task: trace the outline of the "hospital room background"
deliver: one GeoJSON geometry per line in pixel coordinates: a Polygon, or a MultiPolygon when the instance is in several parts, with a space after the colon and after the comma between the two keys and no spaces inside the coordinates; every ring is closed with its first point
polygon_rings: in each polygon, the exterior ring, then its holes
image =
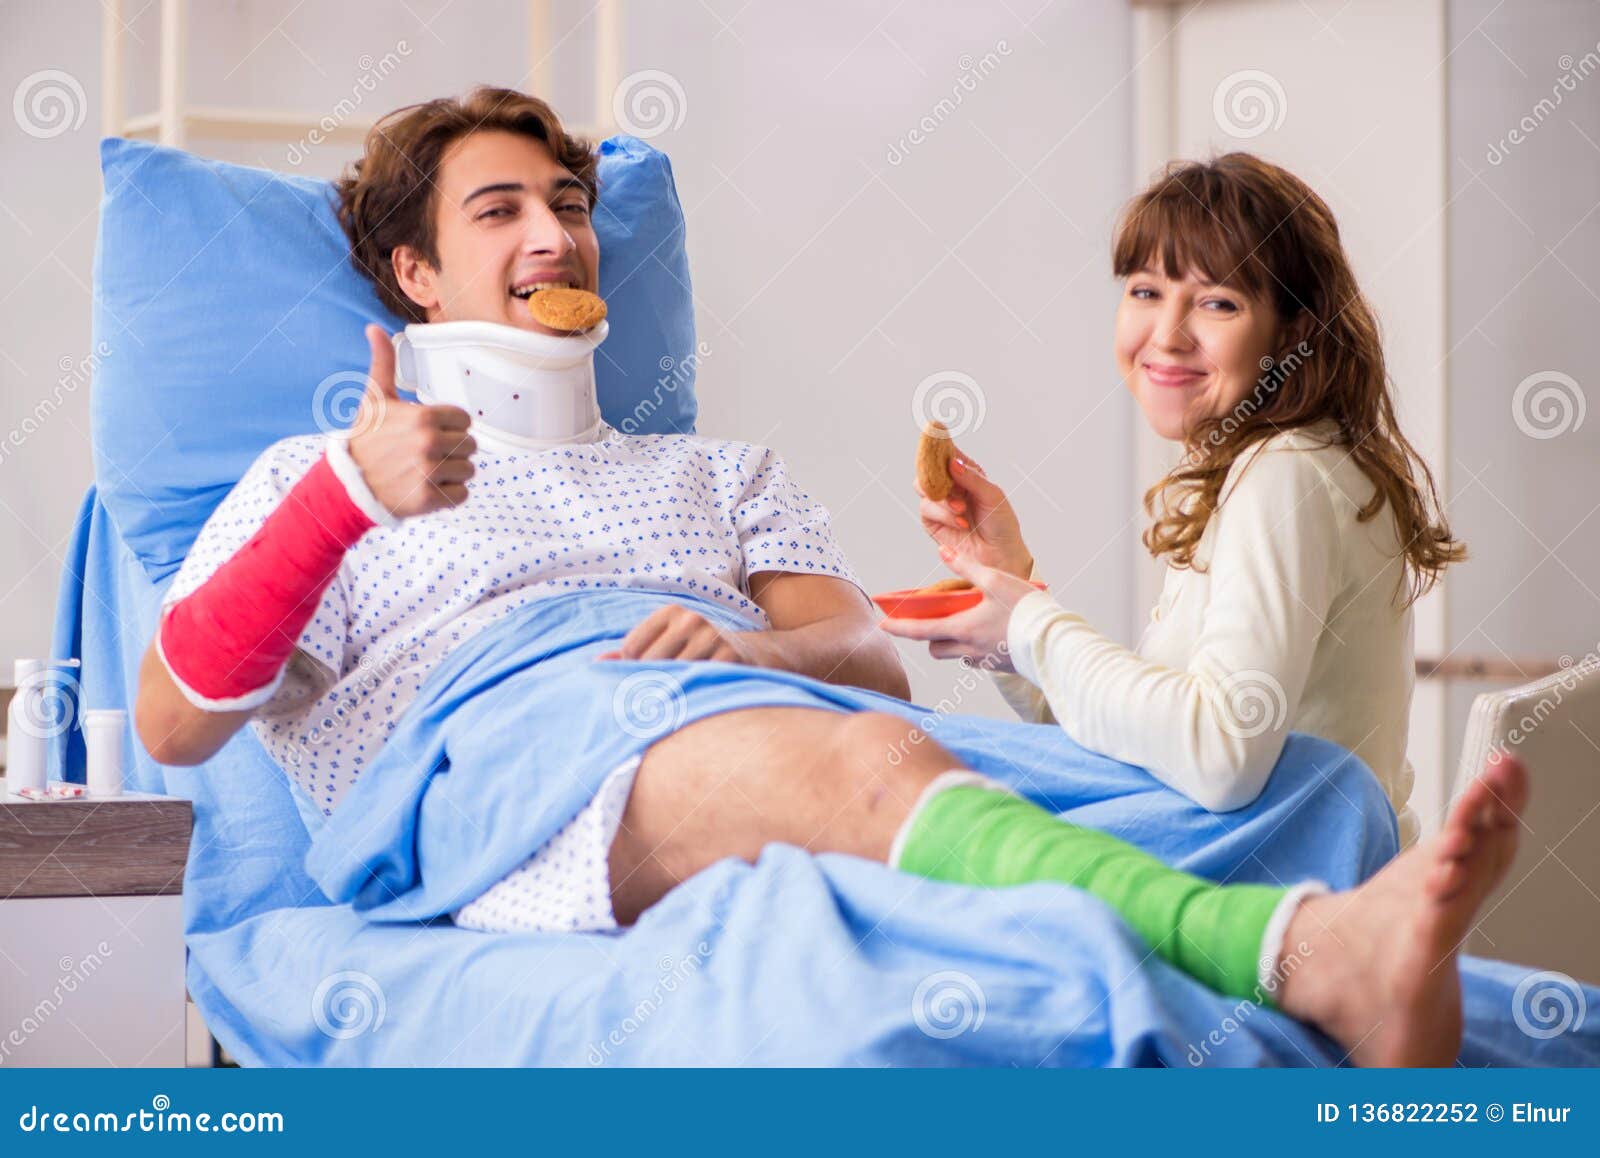
{"type": "MultiPolygon", "coordinates": [[[[76,513],[91,479],[92,301],[102,136],[138,136],[231,162],[326,179],[357,154],[362,131],[384,111],[486,82],[536,91],[590,136],[629,132],[670,156],[684,211],[693,279],[699,432],[776,446],[834,517],[843,546],[870,591],[917,585],[943,573],[917,518],[910,468],[917,430],[935,407],[1015,498],[1054,589],[1121,641],[1137,639],[1161,576],[1140,542],[1142,493],[1171,463],[1126,399],[1108,341],[1118,294],[1107,256],[1117,209],[1167,161],[1247,148],[1290,168],[1327,197],[1381,321],[1404,427],[1434,471],[1452,527],[1472,555],[1417,607],[1417,681],[1409,750],[1424,831],[1440,822],[1481,696],[1582,666],[1600,644],[1600,416],[1585,413],[1600,387],[1593,342],[1600,292],[1600,6],[1585,0],[914,0],[547,0],[0,0],[0,76],[11,110],[0,124],[0,666],[47,654],[76,513]]],[[[1568,806],[1565,825],[1537,831],[1543,871],[1505,904],[1550,924],[1600,926],[1600,816],[1568,806]]],[[[902,644],[916,702],[962,713],[1009,717],[991,684],[902,644]]],[[[1555,798],[1592,801],[1600,738],[1575,723],[1588,742],[1555,798]]],[[[239,252],[236,294],[252,293],[251,265],[274,255],[239,252]]]]}

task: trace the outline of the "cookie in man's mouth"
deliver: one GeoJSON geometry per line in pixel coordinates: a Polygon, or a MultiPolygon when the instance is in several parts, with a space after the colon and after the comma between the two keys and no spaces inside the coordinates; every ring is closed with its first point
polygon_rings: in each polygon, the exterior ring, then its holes
{"type": "Polygon", "coordinates": [[[607,308],[603,299],[589,291],[568,286],[537,283],[530,286],[513,290],[513,295],[526,300],[529,312],[535,321],[551,329],[569,332],[579,332],[591,329],[607,317],[607,308]]]}

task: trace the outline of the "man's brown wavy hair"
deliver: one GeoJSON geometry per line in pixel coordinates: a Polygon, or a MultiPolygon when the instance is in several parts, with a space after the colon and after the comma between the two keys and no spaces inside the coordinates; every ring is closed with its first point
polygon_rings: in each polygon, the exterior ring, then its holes
{"type": "Polygon", "coordinates": [[[1185,431],[1183,461],[1144,495],[1145,510],[1155,518],[1142,539],[1153,555],[1181,568],[1191,566],[1204,529],[1218,505],[1230,469],[1242,453],[1276,433],[1331,422],[1336,431],[1328,441],[1345,449],[1376,489],[1357,517],[1365,523],[1387,508],[1393,512],[1405,562],[1402,581],[1407,604],[1429,589],[1447,566],[1465,558],[1465,547],[1453,538],[1441,514],[1433,476],[1398,426],[1376,316],[1359,289],[1331,210],[1317,194],[1292,173],[1252,155],[1236,151],[1207,162],[1177,162],[1125,208],[1113,244],[1113,272],[1123,279],[1145,268],[1160,268],[1172,279],[1191,274],[1237,290],[1276,310],[1283,347],[1252,394],[1226,415],[1210,418],[1185,431]]]}
{"type": "Polygon", "coordinates": [[[397,246],[410,246],[431,265],[438,267],[433,197],[443,155],[452,144],[476,131],[501,130],[525,135],[544,142],[556,160],[587,188],[592,202],[597,193],[595,156],[590,142],[567,133],[555,111],[541,99],[510,89],[479,86],[460,98],[442,98],[401,108],[386,115],[366,134],[363,157],[352,163],[335,183],[338,217],[350,244],[354,266],[375,283],[380,300],[391,310],[411,322],[426,322],[426,313],[403,292],[395,276],[391,258],[397,246]]]}

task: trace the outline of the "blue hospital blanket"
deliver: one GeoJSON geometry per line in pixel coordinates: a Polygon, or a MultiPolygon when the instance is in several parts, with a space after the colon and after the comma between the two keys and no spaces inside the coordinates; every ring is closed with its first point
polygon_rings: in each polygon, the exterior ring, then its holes
{"type": "MultiPolygon", "coordinates": [[[[926,881],[856,858],[771,845],[754,866],[730,858],[693,877],[620,934],[475,934],[433,919],[477,895],[544,843],[591,798],[608,771],[673,728],[739,706],[794,706],[890,712],[915,722],[964,761],[1072,820],[1118,834],[1181,867],[1217,880],[1286,883],[1312,876],[1343,889],[1374,873],[1397,849],[1396,821],[1374,776],[1346,750],[1309,736],[1292,736],[1264,795],[1246,810],[1213,816],[1137,769],[1086,752],[1057,728],[946,714],[787,673],[720,664],[593,662],[656,606],[679,601],[736,630],[751,626],[719,607],[669,595],[612,591],[575,593],[525,604],[462,645],[435,671],[362,779],[314,836],[305,865],[333,906],[277,910],[213,934],[190,935],[191,948],[247,1023],[258,1061],[358,1063],[1165,1065],[1336,1064],[1343,1053],[1320,1035],[1280,1015],[1217,996],[1153,957],[1108,907],[1076,889],[1049,884],[988,891],[926,881]]],[[[1545,1041],[1517,1030],[1510,999],[1530,969],[1466,960],[1467,1064],[1597,1064],[1600,1036],[1594,1025],[1545,1041]]]]}

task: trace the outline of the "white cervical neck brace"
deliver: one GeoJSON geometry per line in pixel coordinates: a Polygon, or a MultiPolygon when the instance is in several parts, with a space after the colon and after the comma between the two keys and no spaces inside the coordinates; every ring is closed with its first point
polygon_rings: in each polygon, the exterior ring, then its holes
{"type": "Polygon", "coordinates": [[[605,321],[587,332],[571,335],[549,335],[497,323],[468,321],[410,325],[393,337],[396,353],[396,384],[429,404],[453,404],[468,411],[472,435],[479,448],[498,453],[533,452],[562,446],[600,441],[606,430],[596,399],[593,363],[594,350],[609,333],[605,321]]]}

